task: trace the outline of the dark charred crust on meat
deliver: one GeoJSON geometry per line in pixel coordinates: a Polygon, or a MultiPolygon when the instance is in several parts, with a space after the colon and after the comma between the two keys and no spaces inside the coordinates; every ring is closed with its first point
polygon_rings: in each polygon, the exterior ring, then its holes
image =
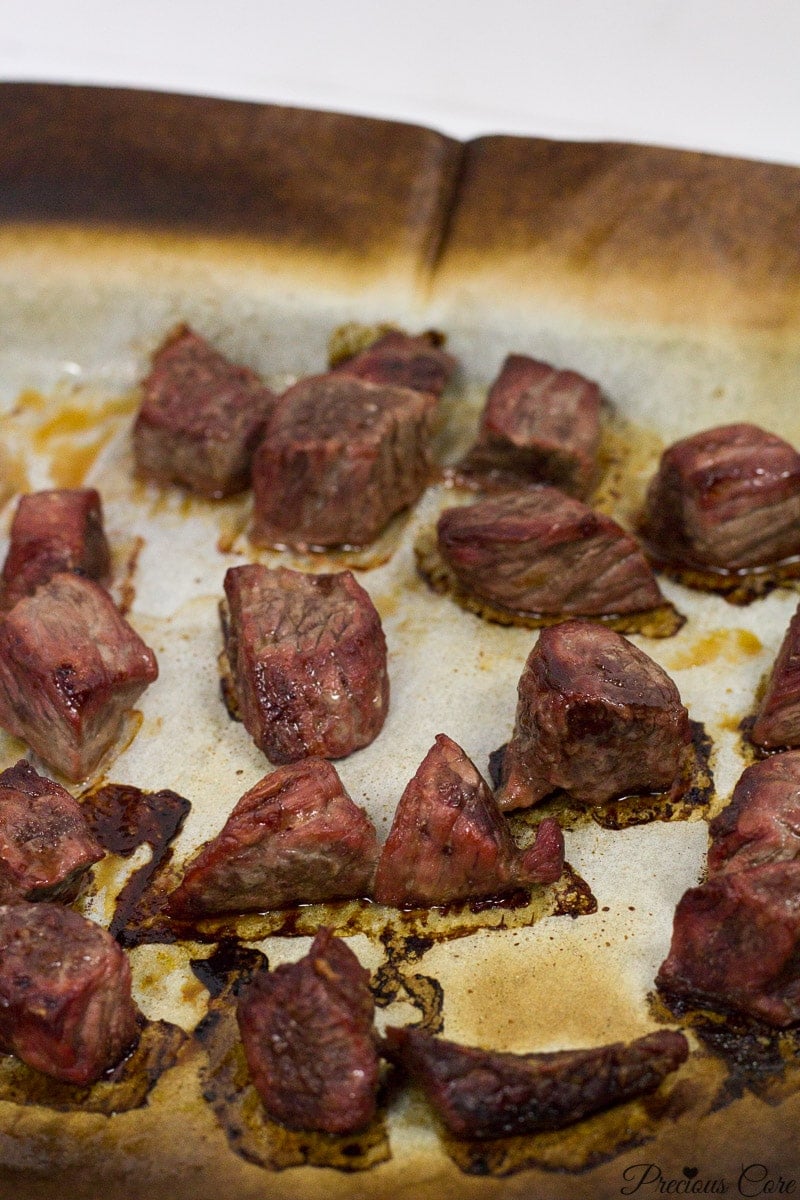
{"type": "Polygon", "coordinates": [[[162,1075],[174,1066],[188,1040],[188,1035],[177,1026],[165,1021],[150,1021],[140,1016],[139,1022],[140,1030],[136,1045],[120,1063],[91,1086],[79,1086],[50,1078],[11,1055],[0,1055],[0,1101],[26,1106],[35,1105],[61,1112],[87,1112],[109,1116],[139,1108],[146,1104],[150,1093],[162,1075]]]}
{"type": "Polygon", "coordinates": [[[582,616],[576,613],[552,614],[533,614],[492,604],[468,592],[459,582],[440,554],[437,546],[435,529],[430,528],[423,531],[417,539],[414,548],[418,571],[434,592],[447,596],[464,609],[487,621],[501,625],[535,629],[543,628],[578,618],[605,625],[619,633],[639,635],[656,638],[672,637],[684,626],[686,619],[669,601],[650,610],[635,613],[582,616]]]}
{"type": "Polygon", "coordinates": [[[249,1162],[273,1171],[306,1164],[333,1168],[346,1172],[366,1170],[391,1157],[388,1135],[385,1093],[379,1095],[376,1115],[365,1129],[355,1134],[340,1135],[292,1130],[268,1117],[250,1076],[236,1020],[234,997],[251,968],[234,966],[223,989],[210,1001],[208,1012],[193,1034],[205,1052],[206,1060],[199,1071],[204,1099],[209,1103],[233,1151],[249,1162]]]}
{"type": "Polygon", "coordinates": [[[644,549],[655,570],[670,579],[690,589],[720,596],[732,605],[744,607],[766,596],[776,589],[800,591],[800,558],[794,557],[777,564],[770,564],[757,569],[743,569],[735,570],[713,569],[693,564],[670,562],[649,544],[640,531],[640,538],[644,549]]]}

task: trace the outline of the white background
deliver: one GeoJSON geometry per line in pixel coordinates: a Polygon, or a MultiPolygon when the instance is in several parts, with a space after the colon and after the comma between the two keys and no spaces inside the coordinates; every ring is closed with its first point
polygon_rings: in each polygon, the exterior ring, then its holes
{"type": "Polygon", "coordinates": [[[314,106],[424,122],[461,137],[488,132],[513,132],[577,138],[613,138],[683,146],[800,164],[800,0],[463,0],[404,0],[400,3],[331,0],[71,0],[0,0],[0,78],[132,85],[314,106]]]}

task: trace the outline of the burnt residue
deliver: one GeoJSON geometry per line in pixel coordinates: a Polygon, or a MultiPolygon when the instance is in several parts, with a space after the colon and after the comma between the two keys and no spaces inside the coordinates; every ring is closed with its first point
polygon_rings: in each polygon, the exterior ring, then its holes
{"type": "Polygon", "coordinates": [[[385,959],[373,977],[371,985],[376,1005],[383,1008],[404,997],[420,1012],[419,1020],[413,1024],[428,1033],[435,1034],[442,1032],[444,1026],[443,1011],[444,993],[441,983],[434,978],[410,970],[434,944],[434,939],[411,934],[405,937],[387,929],[380,939],[386,954],[385,959]]]}
{"type": "MultiPolygon", "coordinates": [[[[228,974],[228,981],[210,1003],[207,1015],[197,1028],[194,1035],[203,1047],[207,1060],[200,1073],[204,1097],[211,1107],[233,1150],[248,1161],[274,1171],[301,1165],[326,1166],[349,1172],[365,1170],[391,1158],[386,1121],[386,1095],[379,1096],[379,1111],[366,1129],[355,1134],[341,1135],[289,1129],[268,1117],[250,1078],[235,1014],[235,991],[242,981],[242,969],[240,961],[228,974]]],[[[220,977],[211,967],[214,986],[220,977]]]]}
{"type": "Polygon", "coordinates": [[[107,784],[82,800],[82,809],[94,834],[107,851],[129,858],[140,845],[148,844],[152,851],[151,859],[133,873],[118,895],[110,931],[123,947],[130,948],[147,941],[175,941],[174,933],[158,919],[167,896],[174,886],[172,881],[166,886],[172,858],[171,843],[180,831],[191,806],[188,800],[169,790],[147,793],[129,785],[107,784]],[[162,930],[160,937],[156,925],[162,930]]]}
{"type": "Polygon", "coordinates": [[[223,939],[207,958],[190,960],[190,966],[194,974],[207,990],[213,1000],[225,992],[235,996],[243,984],[247,983],[256,970],[268,968],[268,961],[265,955],[253,947],[244,946],[234,939],[223,939]]]}
{"type": "Polygon", "coordinates": [[[698,564],[680,563],[667,561],[658,548],[642,539],[647,555],[655,569],[675,581],[690,589],[719,595],[733,605],[744,607],[761,598],[778,588],[790,588],[796,591],[800,585],[800,558],[793,557],[782,562],[761,567],[736,569],[712,568],[698,564]]]}
{"type": "Polygon", "coordinates": [[[110,1115],[142,1107],[161,1075],[175,1064],[188,1035],[178,1027],[164,1021],[151,1022],[140,1016],[140,1034],[135,1048],[118,1064],[91,1086],[80,1086],[53,1079],[9,1055],[0,1055],[0,1100],[20,1105],[39,1105],[62,1112],[89,1112],[110,1115]]]}

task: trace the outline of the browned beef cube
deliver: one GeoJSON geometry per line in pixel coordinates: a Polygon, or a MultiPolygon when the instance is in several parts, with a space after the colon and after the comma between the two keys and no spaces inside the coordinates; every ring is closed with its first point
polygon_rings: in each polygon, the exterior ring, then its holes
{"type": "Polygon", "coordinates": [[[477,441],[468,456],[466,465],[471,469],[497,470],[552,484],[573,495],[584,496],[590,489],[596,475],[600,433],[601,392],[597,384],[570,370],[559,370],[546,363],[518,354],[508,355],[489,393],[481,419],[477,441]]]}
{"type": "Polygon", "coordinates": [[[9,608],[22,596],[29,595],[58,572],[73,571],[104,583],[110,575],[110,552],[103,528],[100,495],[93,489],[57,489],[24,495],[20,498],[11,527],[9,551],[2,571],[2,607],[9,608]]]}
{"type": "Polygon", "coordinates": [[[356,806],[344,789],[334,768],[324,759],[310,758],[281,768],[261,780],[241,798],[218,836],[206,844],[185,873],[182,883],[171,899],[170,910],[180,916],[222,912],[262,911],[297,904],[368,895],[378,854],[376,831],[363,809],[356,806]]]}
{"type": "Polygon", "coordinates": [[[185,325],[172,332],[154,356],[150,373],[142,383],[142,402],[134,427],[134,453],[138,473],[159,483],[178,483],[209,498],[220,498],[249,487],[252,456],[275,400],[275,396],[250,369],[232,363],[185,325]]]}
{"type": "Polygon", "coordinates": [[[374,384],[387,384],[406,388],[440,397],[456,366],[455,359],[444,350],[435,334],[426,333],[412,337],[399,331],[391,331],[378,338],[372,345],[340,363],[333,370],[374,384]]]}
{"type": "Polygon", "coordinates": [[[670,952],[660,969],[656,984],[669,994],[687,997],[697,1002],[748,1013],[780,1028],[800,1020],[800,914],[797,907],[800,894],[800,861],[772,861],[745,869],[721,871],[702,885],[686,892],[676,908],[670,952]]]}
{"type": "Polygon", "coordinates": [[[519,683],[515,730],[504,757],[501,789],[497,796],[501,808],[508,810],[533,805],[558,788],[580,801],[593,805],[628,794],[656,792],[669,789],[682,769],[691,739],[689,720],[675,684],[653,660],[621,635],[603,626],[581,621],[571,621],[543,630],[526,663],[519,683]]]}
{"type": "Polygon", "coordinates": [[[708,857],[708,867],[711,874],[757,866],[766,863],[800,859],[800,752],[796,751],[772,756],[747,768],[736,785],[730,804],[710,823],[709,831],[712,839],[708,857]]]}
{"type": "Polygon", "coordinates": [[[158,672],[155,656],[118,612],[107,592],[95,582],[63,572],[38,589],[33,596],[22,598],[0,621],[0,725],[29,744],[38,755],[71,780],[84,779],[116,738],[125,715],[158,672]]]}
{"type": "Polygon", "coordinates": [[[366,545],[377,536],[393,515],[416,501],[431,477],[429,446],[434,397],[405,388],[372,384],[340,374],[331,373],[302,380],[280,397],[253,462],[254,510],[252,537],[257,544],[296,546],[366,545]]]}
{"type": "Polygon", "coordinates": [[[15,766],[0,773],[0,904],[12,903],[21,899],[32,901],[53,900],[69,902],[77,895],[82,879],[89,867],[103,857],[103,849],[91,833],[80,806],[63,787],[36,772],[26,761],[20,760],[15,766]]]}
{"type": "Polygon", "coordinates": [[[314,755],[335,760],[373,742],[383,726],[389,702],[386,645],[380,618],[369,596],[349,572],[312,575],[286,569],[251,564],[229,569],[225,577],[227,608],[223,606],[225,653],[241,718],[251,737],[272,762],[283,763],[314,755]]]}
{"type": "Polygon", "coordinates": [[[504,1053],[463,1046],[416,1029],[388,1027],[386,1033],[389,1052],[422,1087],[430,1103],[450,1133],[458,1137],[474,1139],[506,1137],[559,1129],[591,1114],[651,1092],[688,1058],[688,1043],[681,1033],[663,1030],[646,1035],[629,1044],[616,1043],[597,1048],[529,1054],[504,1053]]]}
{"type": "Polygon", "coordinates": [[[552,883],[560,877],[563,869],[564,839],[557,822],[546,818],[539,827],[535,843],[524,852],[516,846],[486,782],[460,747],[441,733],[402,795],[375,876],[375,900],[395,906],[426,906],[495,895],[536,883],[552,883]]]}
{"type": "Polygon", "coordinates": [[[49,903],[31,904],[20,902],[0,907],[0,1047],[43,1073],[67,1082],[84,1085],[92,1083],[117,1062],[132,1045],[137,1035],[137,1012],[131,997],[131,972],[124,953],[107,931],[70,909],[49,903]]]}
{"type": "Polygon", "coordinates": [[[717,568],[739,569],[774,563],[800,552],[800,456],[786,441],[751,424],[741,423],[709,429],[678,441],[663,453],[658,471],[648,490],[644,529],[656,555],[668,562],[717,568]]]}
{"type": "Polygon", "coordinates": [[[291,1128],[342,1134],[354,1132],[366,1126],[374,1115],[379,1075],[379,1066],[374,1029],[374,1003],[369,987],[369,975],[350,949],[325,928],[316,935],[308,955],[297,963],[281,965],[274,971],[260,970],[240,994],[237,1012],[244,1048],[252,1079],[270,1116],[291,1128]]]}
{"type": "Polygon", "coordinates": [[[439,551],[461,586],[469,593],[489,603],[531,614],[613,615],[645,611],[664,603],[651,569],[636,541],[611,519],[552,487],[543,486],[484,499],[471,505],[446,509],[440,516],[437,528],[439,551]]]}
{"type": "Polygon", "coordinates": [[[760,703],[750,735],[751,740],[757,745],[770,750],[800,746],[800,605],[792,618],[776,659],[766,690],[760,703]]]}

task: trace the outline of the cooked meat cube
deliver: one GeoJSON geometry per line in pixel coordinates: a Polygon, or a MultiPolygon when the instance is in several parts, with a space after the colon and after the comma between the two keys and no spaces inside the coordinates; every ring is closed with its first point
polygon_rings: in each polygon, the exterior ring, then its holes
{"type": "Polygon", "coordinates": [[[596,475],[600,433],[601,394],[597,384],[570,370],[559,370],[545,363],[523,355],[508,355],[489,393],[481,419],[477,440],[464,463],[471,470],[498,470],[527,479],[550,483],[575,496],[585,496],[590,489],[596,475]]]}
{"type": "Polygon", "coordinates": [[[2,572],[2,607],[9,608],[22,596],[29,595],[58,572],[71,571],[103,582],[107,581],[110,571],[110,552],[103,528],[100,495],[93,489],[58,489],[23,495],[20,499],[11,525],[9,550],[2,572]]]}
{"type": "Polygon", "coordinates": [[[317,933],[308,955],[294,964],[283,964],[273,971],[260,970],[240,994],[237,1013],[246,1057],[253,1081],[268,1114],[290,1128],[345,1134],[361,1130],[373,1118],[379,1077],[379,1065],[374,1028],[374,1003],[369,987],[369,976],[352,951],[326,928],[317,933]]]}
{"type": "Polygon", "coordinates": [[[69,902],[77,895],[81,881],[89,867],[103,857],[104,850],[92,835],[80,806],[63,787],[36,772],[26,761],[20,760],[15,766],[0,773],[0,904],[12,903],[21,899],[32,901],[53,900],[69,902]]]}
{"type": "Polygon", "coordinates": [[[205,913],[259,911],[285,907],[294,904],[363,896],[370,892],[378,851],[376,831],[363,809],[356,806],[344,789],[334,768],[324,759],[312,758],[280,768],[260,781],[241,798],[218,836],[206,844],[190,865],[178,890],[171,897],[170,910],[177,915],[197,916],[205,913]]]}
{"type": "Polygon", "coordinates": [[[770,750],[800,746],[800,605],[792,618],[776,659],[766,690],[760,703],[749,738],[757,745],[770,750]]]}
{"type": "Polygon", "coordinates": [[[0,726],[27,742],[40,757],[71,780],[82,780],[93,768],[118,735],[124,716],[158,672],[155,656],[120,614],[107,593],[100,585],[70,573],[60,573],[38,589],[33,596],[22,598],[0,621],[0,726]]]}
{"type": "Polygon", "coordinates": [[[429,447],[434,397],[405,388],[373,384],[341,374],[331,373],[306,379],[289,389],[277,403],[253,462],[254,510],[252,537],[257,544],[297,546],[365,545],[374,540],[393,515],[416,501],[432,474],[429,447]]]}
{"type": "Polygon", "coordinates": [[[780,1028],[800,1020],[800,907],[800,862],[794,861],[765,861],[761,866],[722,870],[703,884],[686,892],[676,908],[670,952],[660,969],[656,984],[669,994],[688,997],[700,1003],[748,1013],[780,1028]]]}
{"type": "Polygon", "coordinates": [[[440,340],[435,334],[427,333],[412,337],[399,331],[391,331],[378,338],[372,345],[340,363],[333,370],[375,384],[387,384],[406,388],[440,397],[456,366],[456,360],[441,347],[440,340]]]}
{"type": "Polygon", "coordinates": [[[107,931],[70,909],[54,904],[17,903],[0,907],[0,1047],[40,1071],[59,1080],[81,1085],[91,1084],[117,1063],[133,1043],[137,1034],[137,1011],[131,997],[131,972],[124,953],[107,931]]]}
{"type": "Polygon", "coordinates": [[[431,1035],[419,1029],[387,1027],[386,1034],[389,1055],[399,1061],[413,1079],[420,1084],[436,1113],[453,1136],[474,1139],[506,1137],[562,1128],[589,1115],[656,1090],[665,1077],[676,1070],[688,1057],[688,1043],[681,1033],[663,1030],[646,1035],[628,1044],[617,1043],[591,1049],[531,1054],[500,1053],[461,1045],[431,1035]]]}
{"type": "Polygon", "coordinates": [[[657,473],[648,490],[644,523],[646,536],[656,556],[672,563],[727,569],[738,569],[774,563],[800,552],[800,455],[782,439],[751,424],[741,423],[709,429],[678,441],[664,452],[657,473]]]}
{"type": "Polygon", "coordinates": [[[610,615],[645,611],[665,603],[650,568],[636,541],[609,517],[551,487],[543,486],[484,499],[471,505],[446,509],[440,516],[437,529],[439,551],[461,586],[468,592],[492,604],[527,613],[540,614],[610,615]]]}
{"type": "Polygon", "coordinates": [[[711,844],[708,857],[709,874],[757,866],[771,862],[792,861],[800,857],[800,752],[795,751],[772,756],[747,768],[737,784],[730,803],[710,824],[711,844]]]}
{"type": "Polygon", "coordinates": [[[669,789],[681,772],[691,740],[690,722],[675,685],[656,662],[618,633],[589,622],[571,621],[544,629],[529,656],[519,682],[515,729],[504,758],[499,804],[505,810],[531,806],[558,788],[585,804],[596,804],[628,794],[660,792],[669,789]]]}
{"type": "Polygon", "coordinates": [[[142,402],[134,427],[133,442],[137,473],[161,483],[178,483],[209,498],[221,498],[249,487],[252,456],[275,400],[275,396],[250,369],[232,363],[185,325],[170,334],[154,356],[150,373],[142,383],[142,402]]]}
{"type": "Polygon", "coordinates": [[[389,692],[386,645],[380,618],[369,596],[349,572],[311,575],[284,568],[269,569],[256,563],[228,569],[224,582],[227,604],[223,606],[223,627],[229,676],[243,723],[257,745],[273,763],[283,763],[314,755],[333,759],[343,757],[373,741],[382,728],[388,707],[389,692]]]}
{"type": "Polygon", "coordinates": [[[460,747],[441,733],[402,795],[377,869],[374,893],[377,901],[394,906],[426,906],[495,895],[535,883],[551,883],[558,879],[563,871],[564,840],[559,825],[550,818],[541,822],[534,845],[522,851],[513,840],[486,782],[460,747]]]}

